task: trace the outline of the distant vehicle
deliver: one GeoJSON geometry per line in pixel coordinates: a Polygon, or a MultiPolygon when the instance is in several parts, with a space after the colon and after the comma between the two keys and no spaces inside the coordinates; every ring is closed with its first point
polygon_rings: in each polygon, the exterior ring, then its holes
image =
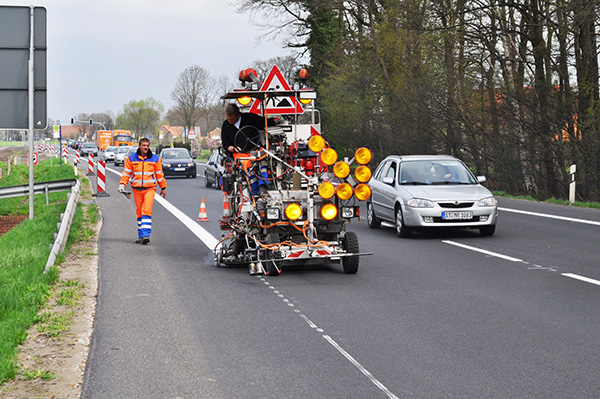
{"type": "Polygon", "coordinates": [[[107,146],[131,146],[133,138],[130,130],[100,130],[96,132],[96,142],[100,150],[104,150],[107,146]]]}
{"type": "Polygon", "coordinates": [[[163,171],[166,177],[169,176],[182,176],[194,178],[197,178],[196,169],[196,163],[194,162],[195,156],[192,156],[186,148],[168,148],[162,150],[160,154],[162,161],[163,171]]]}
{"type": "Polygon", "coordinates": [[[114,161],[115,157],[116,151],[118,147],[114,146],[109,146],[104,149],[104,157],[106,161],[114,161]]]}
{"type": "Polygon", "coordinates": [[[367,221],[370,228],[379,228],[382,221],[390,222],[395,224],[397,235],[401,237],[408,237],[414,229],[447,227],[460,228],[478,228],[481,235],[490,236],[494,234],[498,215],[496,199],[490,191],[479,183],[485,182],[485,176],[474,176],[464,163],[453,156],[439,155],[422,155],[402,156],[392,155],[383,160],[379,165],[371,179],[372,197],[367,203],[367,221]]]}
{"type": "Polygon", "coordinates": [[[114,161],[114,165],[116,166],[120,165],[124,165],[125,158],[127,155],[129,151],[130,147],[128,146],[120,146],[122,147],[117,147],[117,149],[115,153],[114,161]]]}
{"type": "Polygon", "coordinates": [[[95,143],[88,142],[84,142],[81,146],[80,151],[80,155],[83,156],[89,156],[89,154],[93,154],[95,156],[99,155],[98,154],[98,148],[95,143]]]}
{"type": "Polygon", "coordinates": [[[205,167],[205,187],[211,187],[214,185],[217,189],[221,189],[221,177],[227,172],[222,164],[222,154],[218,150],[214,150],[211,154],[205,167]]]}
{"type": "Polygon", "coordinates": [[[113,133],[113,140],[112,145],[117,146],[130,146],[133,144],[131,131],[127,130],[114,130],[113,133]]]}

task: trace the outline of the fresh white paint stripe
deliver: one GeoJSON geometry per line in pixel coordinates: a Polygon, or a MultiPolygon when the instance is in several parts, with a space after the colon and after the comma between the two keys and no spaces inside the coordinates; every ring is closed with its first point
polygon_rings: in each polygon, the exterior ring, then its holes
{"type": "Polygon", "coordinates": [[[336,349],[345,357],[377,386],[381,390],[390,398],[395,399],[399,398],[391,392],[367,370],[356,360],[347,352],[340,346],[328,335],[323,335],[323,337],[336,349]]]}
{"type": "MultiPolygon", "coordinates": [[[[174,215],[178,219],[211,250],[214,250],[219,241],[203,228],[195,221],[186,215],[166,200],[159,195],[158,190],[155,196],[155,200],[161,204],[166,209],[174,215]]],[[[110,168],[107,168],[107,170],[120,176],[121,173],[110,168]]]]}
{"type": "Polygon", "coordinates": [[[452,245],[473,251],[485,254],[491,256],[496,257],[507,260],[513,262],[518,262],[527,263],[521,259],[516,258],[509,256],[486,250],[470,246],[460,243],[448,240],[442,240],[442,242],[448,244],[452,245]]]}
{"type": "Polygon", "coordinates": [[[157,191],[155,196],[155,200],[157,201],[177,218],[211,250],[214,250],[217,245],[219,241],[213,237],[210,233],[200,226],[197,222],[190,218],[170,203],[165,199],[160,196],[157,191]]]}
{"type": "Polygon", "coordinates": [[[593,284],[598,285],[600,286],[600,281],[589,278],[575,274],[571,273],[563,273],[560,275],[567,277],[575,279],[593,284]]]}
{"type": "Polygon", "coordinates": [[[528,215],[532,216],[536,216],[554,219],[572,222],[587,224],[593,225],[600,226],[600,222],[588,220],[573,218],[555,215],[526,211],[520,210],[501,207],[498,207],[498,209],[503,211],[516,213],[528,215]]]}

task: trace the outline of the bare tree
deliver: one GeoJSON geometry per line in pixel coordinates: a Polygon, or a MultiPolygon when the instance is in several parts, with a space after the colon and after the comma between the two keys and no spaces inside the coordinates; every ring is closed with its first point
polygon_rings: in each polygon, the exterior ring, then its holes
{"type": "Polygon", "coordinates": [[[217,101],[217,85],[205,69],[197,65],[194,65],[187,68],[181,73],[174,89],[171,94],[183,116],[185,123],[185,134],[187,139],[187,132],[196,125],[202,115],[202,111],[209,109],[211,105],[217,101]]]}

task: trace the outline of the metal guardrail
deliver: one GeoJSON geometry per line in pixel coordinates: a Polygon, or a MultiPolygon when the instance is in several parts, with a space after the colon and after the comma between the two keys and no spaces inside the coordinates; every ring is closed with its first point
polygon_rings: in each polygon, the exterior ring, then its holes
{"type": "MultiPolygon", "coordinates": [[[[46,182],[34,183],[34,194],[40,194],[45,193],[46,195],[51,192],[55,192],[71,190],[71,188],[79,181],[76,179],[66,179],[60,180],[46,182]]],[[[0,198],[6,198],[20,196],[25,196],[29,195],[29,184],[14,186],[0,187],[0,198]]]]}

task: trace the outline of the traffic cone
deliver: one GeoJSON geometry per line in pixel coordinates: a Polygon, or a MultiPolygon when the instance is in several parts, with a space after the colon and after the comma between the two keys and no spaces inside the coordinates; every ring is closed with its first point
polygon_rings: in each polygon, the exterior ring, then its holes
{"type": "Polygon", "coordinates": [[[209,221],[208,217],[207,219],[207,214],[206,209],[205,202],[204,198],[202,198],[198,217],[197,222],[204,221],[209,221]]]}
{"type": "Polygon", "coordinates": [[[230,207],[230,203],[226,194],[224,192],[223,197],[223,219],[225,219],[230,218],[232,214],[231,211],[230,207]]]}

